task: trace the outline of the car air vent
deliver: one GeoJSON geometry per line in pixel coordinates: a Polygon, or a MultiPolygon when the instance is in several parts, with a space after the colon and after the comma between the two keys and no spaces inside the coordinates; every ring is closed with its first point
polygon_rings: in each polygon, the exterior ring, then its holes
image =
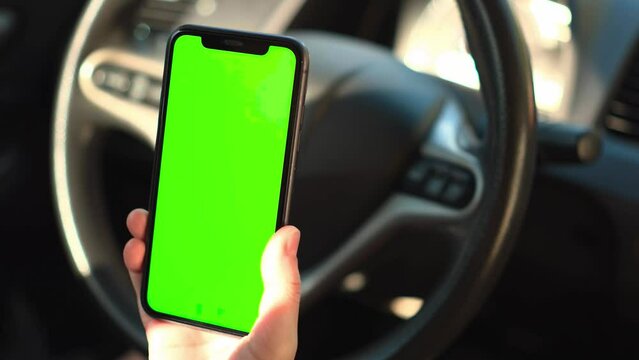
{"type": "Polygon", "coordinates": [[[620,86],[611,101],[605,123],[606,127],[612,131],[633,137],[639,139],[639,46],[627,66],[622,80],[620,86]]]}
{"type": "Polygon", "coordinates": [[[180,19],[190,12],[197,0],[144,0],[139,10],[138,23],[149,27],[149,30],[156,32],[170,32],[180,21],[180,19]]]}

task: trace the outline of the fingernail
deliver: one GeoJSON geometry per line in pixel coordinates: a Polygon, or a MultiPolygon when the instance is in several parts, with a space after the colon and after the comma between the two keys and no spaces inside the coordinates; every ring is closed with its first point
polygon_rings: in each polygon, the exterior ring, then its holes
{"type": "Polygon", "coordinates": [[[296,256],[297,254],[298,249],[301,235],[299,230],[296,229],[294,233],[292,234],[291,235],[287,242],[287,251],[288,255],[292,256],[296,256]]]}

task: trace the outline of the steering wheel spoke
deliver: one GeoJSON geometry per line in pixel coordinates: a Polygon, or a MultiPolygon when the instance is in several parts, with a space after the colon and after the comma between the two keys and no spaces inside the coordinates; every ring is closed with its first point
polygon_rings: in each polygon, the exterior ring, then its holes
{"type": "Polygon", "coordinates": [[[366,222],[336,251],[320,264],[304,273],[302,291],[304,309],[308,308],[324,293],[331,290],[348,274],[364,263],[367,258],[389,241],[398,241],[392,237],[400,227],[409,226],[428,230],[438,229],[447,233],[447,237],[462,244],[466,237],[467,222],[480,201],[483,184],[481,161],[474,154],[481,144],[472,127],[467,123],[467,119],[461,105],[452,99],[447,99],[443,105],[419,151],[419,155],[411,165],[400,183],[400,189],[392,194],[366,222]]]}
{"type": "Polygon", "coordinates": [[[418,159],[411,165],[402,183],[403,190],[414,195],[457,209],[462,213],[468,213],[472,211],[481,197],[484,183],[484,179],[481,160],[477,157],[478,151],[482,145],[473,127],[469,124],[466,116],[460,104],[453,99],[446,100],[433,124],[426,141],[421,146],[418,159]]]}
{"type": "Polygon", "coordinates": [[[83,61],[78,74],[78,84],[81,92],[90,104],[97,108],[101,114],[97,116],[90,117],[103,126],[120,130],[130,134],[153,147],[156,139],[158,112],[162,82],[163,65],[161,61],[116,48],[101,48],[89,54],[83,61]]]}

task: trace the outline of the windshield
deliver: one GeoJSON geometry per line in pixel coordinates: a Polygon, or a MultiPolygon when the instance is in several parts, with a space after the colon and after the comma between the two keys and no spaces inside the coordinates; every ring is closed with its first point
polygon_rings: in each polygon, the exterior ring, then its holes
{"type": "MultiPolygon", "coordinates": [[[[424,5],[424,1],[406,0],[400,18],[395,53],[406,65],[417,71],[431,74],[473,89],[479,89],[479,80],[473,60],[469,53],[458,8],[454,0],[432,0],[424,5]]],[[[565,119],[574,81],[575,53],[571,28],[572,14],[566,0],[557,1],[545,0],[510,0],[511,5],[521,25],[531,53],[536,101],[540,113],[550,120],[560,121],[565,119]]]]}

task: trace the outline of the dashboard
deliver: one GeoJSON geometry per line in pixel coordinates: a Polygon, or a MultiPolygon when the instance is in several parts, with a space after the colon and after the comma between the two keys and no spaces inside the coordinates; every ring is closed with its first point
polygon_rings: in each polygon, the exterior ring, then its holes
{"type": "MultiPolygon", "coordinates": [[[[578,189],[595,202],[612,221],[615,229],[605,239],[614,253],[614,277],[609,291],[615,294],[614,311],[639,324],[639,256],[639,224],[636,220],[639,207],[639,88],[639,0],[510,0],[529,42],[535,76],[535,92],[541,117],[545,120],[597,129],[603,140],[603,150],[599,160],[589,165],[540,163],[537,176],[564,184],[570,189],[578,189]]],[[[401,0],[396,15],[392,7],[378,7],[377,13],[386,11],[394,20],[383,26],[378,22],[371,22],[385,32],[367,37],[355,25],[333,28],[324,24],[310,26],[296,19],[307,9],[328,9],[321,21],[331,24],[331,17],[351,15],[350,6],[362,13],[364,5],[396,2],[372,0],[345,2],[321,0],[110,0],[105,3],[127,3],[128,9],[108,21],[113,25],[90,40],[94,46],[81,59],[80,94],[96,107],[121,114],[137,113],[135,127],[145,144],[142,158],[149,154],[157,115],[165,41],[172,28],[182,22],[276,33],[285,32],[291,28],[338,31],[379,43],[393,51],[397,58],[416,71],[433,74],[471,90],[480,88],[472,59],[468,54],[461,22],[454,0],[401,0]]],[[[14,0],[0,6],[0,48],[13,47],[0,60],[0,96],[4,120],[0,134],[0,186],[8,226],[22,222],[19,215],[10,215],[22,208],[38,209],[37,219],[52,219],[42,232],[24,238],[47,239],[58,230],[53,222],[50,206],[42,202],[51,198],[49,164],[50,103],[53,98],[53,86],[59,75],[59,65],[50,58],[61,59],[69,39],[66,35],[75,24],[82,2],[68,0],[48,3],[14,0]],[[65,16],[49,16],[63,7],[69,8],[65,16]],[[20,30],[11,33],[10,26],[20,30]]],[[[131,174],[137,166],[146,174],[143,160],[136,162],[135,153],[119,143],[112,151],[123,154],[116,159],[131,161],[132,165],[116,174],[131,174]]],[[[421,304],[392,304],[396,315],[409,318],[414,312],[405,310],[421,304]]],[[[48,259],[64,259],[54,240],[46,244],[56,256],[42,256],[48,259]]],[[[551,225],[559,223],[547,207],[542,214],[551,225]]],[[[57,263],[47,268],[62,272],[67,263],[57,263]]],[[[22,231],[33,228],[33,224],[12,225],[22,231]]],[[[134,191],[129,190],[121,198],[113,195],[114,200],[129,199],[134,191]]],[[[550,206],[566,200],[560,192],[550,206]]],[[[98,116],[91,107],[85,116],[98,116]]],[[[125,210],[140,204],[124,203],[125,210]]],[[[351,278],[355,288],[362,279],[351,278]]],[[[548,238],[558,244],[566,239],[548,238]]],[[[122,216],[115,217],[120,228],[122,216]]],[[[561,258],[561,264],[571,261],[561,258]]]]}

